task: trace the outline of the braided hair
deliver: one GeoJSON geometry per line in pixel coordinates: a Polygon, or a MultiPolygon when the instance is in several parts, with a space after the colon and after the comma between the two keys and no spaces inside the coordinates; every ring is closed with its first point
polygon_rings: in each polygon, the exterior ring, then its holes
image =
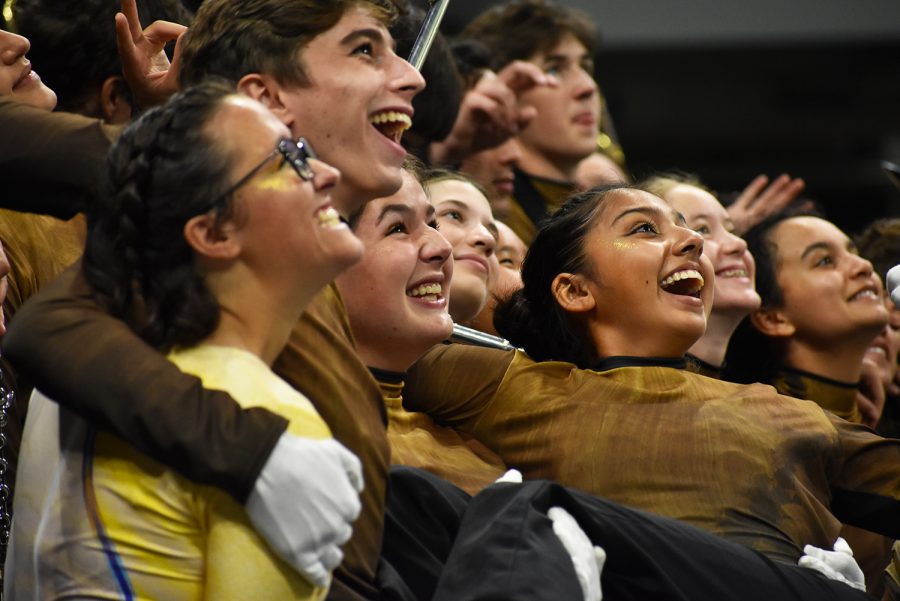
{"type": "Polygon", "coordinates": [[[494,314],[494,325],[498,332],[516,346],[523,348],[536,361],[554,360],[571,362],[581,367],[588,367],[598,359],[592,342],[583,330],[557,302],[551,290],[554,278],[561,273],[590,273],[591,267],[585,255],[585,240],[607,198],[622,190],[635,189],[625,184],[602,185],[570,197],[564,205],[543,222],[523,261],[521,273],[524,287],[499,304],[494,314]]]}
{"type": "Polygon", "coordinates": [[[210,81],[179,93],[164,105],[150,110],[126,129],[110,151],[101,184],[101,192],[88,211],[88,231],[82,270],[98,303],[113,315],[123,320],[149,344],[163,351],[176,347],[196,344],[214,330],[218,322],[219,306],[195,264],[192,250],[183,236],[184,225],[190,218],[214,211],[218,219],[226,219],[232,208],[232,194],[225,195],[229,182],[229,158],[213,143],[207,131],[207,125],[228,95],[236,93],[233,87],[220,81],[210,81]]]}

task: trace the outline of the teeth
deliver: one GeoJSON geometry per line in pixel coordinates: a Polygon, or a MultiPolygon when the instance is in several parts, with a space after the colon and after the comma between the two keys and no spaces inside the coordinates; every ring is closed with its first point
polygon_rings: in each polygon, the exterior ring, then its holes
{"type": "Polygon", "coordinates": [[[397,123],[403,126],[403,130],[410,128],[412,124],[412,120],[407,114],[394,111],[385,111],[372,116],[370,120],[372,123],[377,125],[389,123],[397,123]]]}
{"type": "Polygon", "coordinates": [[[874,291],[869,289],[866,289],[859,292],[852,296],[850,300],[856,300],[864,298],[878,299],[878,295],[874,291]]]}
{"type": "Polygon", "coordinates": [[[326,227],[336,227],[342,224],[339,213],[334,207],[329,206],[319,210],[316,214],[316,216],[320,225],[326,227]]]}
{"type": "Polygon", "coordinates": [[[717,274],[721,277],[726,278],[747,277],[747,273],[746,270],[738,268],[739,269],[733,269],[724,271],[717,274]]]}
{"type": "Polygon", "coordinates": [[[430,284],[423,284],[415,288],[413,288],[407,291],[407,295],[411,297],[422,297],[428,300],[438,300],[442,292],[442,287],[440,283],[432,283],[430,284]]]}
{"type": "Polygon", "coordinates": [[[683,279],[695,279],[700,281],[700,288],[702,288],[704,282],[703,278],[699,272],[695,270],[683,270],[673,274],[664,279],[660,284],[661,287],[666,288],[683,279]]]}
{"type": "Polygon", "coordinates": [[[385,136],[399,144],[404,132],[412,126],[412,119],[406,114],[394,111],[385,111],[374,115],[370,118],[370,122],[385,136]]]}
{"type": "Polygon", "coordinates": [[[887,354],[885,350],[881,347],[873,346],[874,347],[869,347],[867,350],[868,353],[876,353],[886,357],[887,354]]]}

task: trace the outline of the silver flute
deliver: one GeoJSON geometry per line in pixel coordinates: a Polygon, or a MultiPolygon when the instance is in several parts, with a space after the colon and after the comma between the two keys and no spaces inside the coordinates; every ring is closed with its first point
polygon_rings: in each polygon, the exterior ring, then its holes
{"type": "Polygon", "coordinates": [[[416,70],[420,71],[436,35],[447,8],[449,4],[449,0],[431,0],[425,19],[407,60],[416,70]]]}
{"type": "Polygon", "coordinates": [[[464,326],[455,323],[449,339],[452,342],[478,346],[503,350],[513,350],[517,348],[504,338],[486,333],[464,326]]]}

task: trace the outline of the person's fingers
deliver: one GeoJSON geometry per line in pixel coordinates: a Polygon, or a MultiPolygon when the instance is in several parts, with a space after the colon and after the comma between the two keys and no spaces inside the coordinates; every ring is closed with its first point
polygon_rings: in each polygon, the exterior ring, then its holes
{"type": "Polygon", "coordinates": [[[318,587],[324,587],[328,585],[330,571],[325,567],[321,561],[317,561],[302,565],[300,572],[313,584],[318,587]]]}
{"type": "Polygon", "coordinates": [[[158,20],[146,27],[143,32],[144,37],[154,48],[158,46],[160,47],[171,41],[176,39],[187,31],[187,27],[180,24],[162,20],[158,20]]]}
{"type": "Polygon", "coordinates": [[[320,555],[321,563],[329,572],[334,569],[343,561],[343,552],[336,546],[327,546],[320,555]]]}
{"type": "Polygon", "coordinates": [[[838,537],[834,545],[834,551],[846,554],[852,557],[854,555],[852,549],[846,540],[842,537],[838,537]]]}
{"type": "Polygon", "coordinates": [[[516,94],[519,94],[538,86],[544,85],[554,87],[558,85],[558,80],[554,77],[547,75],[536,65],[532,63],[524,61],[513,61],[498,72],[497,77],[501,82],[516,94]]]}
{"type": "Polygon", "coordinates": [[[142,28],[137,7],[136,0],[122,0],[121,4],[122,12],[126,20],[130,37],[131,37],[132,42],[136,44],[141,39],[142,33],[142,28]]]}
{"type": "Polygon", "coordinates": [[[177,81],[180,68],[180,62],[187,30],[186,30],[178,36],[173,53],[173,57],[166,77],[171,81],[173,86],[177,87],[177,81]]]}
{"type": "Polygon", "coordinates": [[[358,493],[362,492],[364,485],[361,462],[356,455],[341,445],[338,450],[339,459],[343,468],[356,492],[358,493]]]}
{"type": "Polygon", "coordinates": [[[741,193],[731,206],[745,209],[751,205],[759,195],[760,191],[763,190],[768,182],[768,177],[763,174],[761,174],[754,178],[751,182],[741,193]]]}
{"type": "Polygon", "coordinates": [[[486,99],[492,102],[493,108],[489,114],[490,120],[507,129],[516,127],[518,103],[514,93],[491,72],[487,72],[482,78],[470,95],[474,98],[486,99]]]}
{"type": "Polygon", "coordinates": [[[115,14],[115,22],[118,50],[123,64],[123,68],[127,69],[134,61],[136,53],[136,46],[130,28],[130,24],[127,17],[122,13],[115,14]]]}

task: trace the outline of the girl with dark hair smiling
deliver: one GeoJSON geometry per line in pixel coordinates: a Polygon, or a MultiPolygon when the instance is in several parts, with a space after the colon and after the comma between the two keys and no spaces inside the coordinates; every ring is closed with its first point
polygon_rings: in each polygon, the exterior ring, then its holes
{"type": "Polygon", "coordinates": [[[841,520],[892,535],[900,534],[900,444],[824,412],[815,404],[780,395],[769,386],[732,384],[685,371],[684,353],[703,335],[712,303],[714,274],[699,234],[686,227],[682,217],[658,197],[630,186],[609,186],[574,196],[542,226],[522,266],[524,288],[499,308],[495,322],[501,335],[525,350],[506,352],[452,345],[431,350],[407,376],[408,408],[428,411],[436,420],[474,435],[527,478],[549,478],[623,504],[682,520],[762,553],[785,578],[804,578],[794,568],[806,542],[830,549],[841,529],[841,520]]]}
{"type": "Polygon", "coordinates": [[[37,393],[32,399],[22,445],[21,468],[5,592],[9,599],[76,597],[83,598],[247,599],[320,599],[325,597],[331,572],[341,561],[340,545],[350,538],[351,524],[360,510],[361,468],[355,456],[331,439],[331,432],[308,399],[269,369],[310,300],[340,272],[360,258],[361,246],[331,205],[330,193],[340,177],[336,170],[317,160],[305,140],[293,141],[286,126],[262,105],[221,83],[209,82],[182,92],[129,127],[110,151],[103,194],[89,212],[89,229],[82,269],[97,301],[186,373],[199,377],[204,385],[229,392],[246,408],[264,407],[286,417],[290,434],[340,448],[342,461],[297,467],[322,474],[322,488],[347,491],[346,503],[336,508],[337,524],[318,512],[296,528],[309,532],[334,528],[337,534],[320,564],[311,558],[304,578],[257,535],[242,505],[218,489],[193,483],[132,447],[127,440],[100,430],[37,393]]]}

